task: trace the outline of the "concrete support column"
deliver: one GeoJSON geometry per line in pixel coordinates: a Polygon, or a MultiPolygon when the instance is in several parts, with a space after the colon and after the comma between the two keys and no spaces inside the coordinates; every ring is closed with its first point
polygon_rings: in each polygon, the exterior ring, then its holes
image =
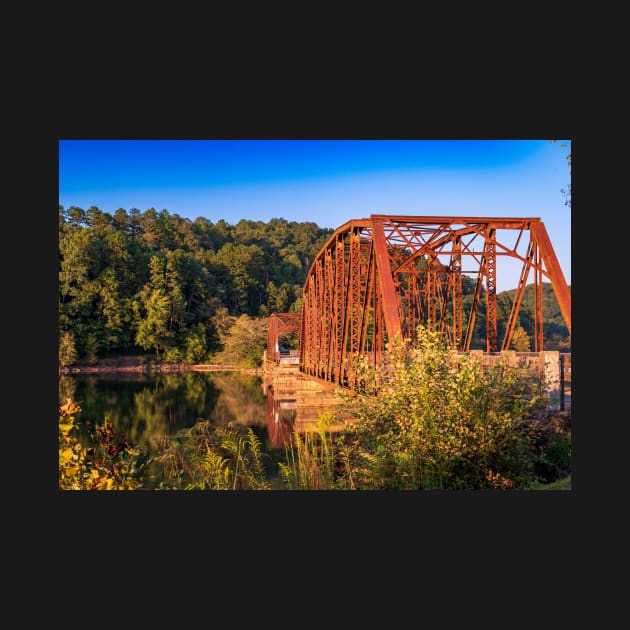
{"type": "Polygon", "coordinates": [[[560,355],[559,351],[540,351],[540,357],[542,374],[544,379],[544,394],[549,397],[549,406],[551,409],[560,410],[560,355]]]}
{"type": "Polygon", "coordinates": [[[483,365],[485,364],[484,355],[485,354],[483,350],[470,350],[468,354],[469,354],[476,359],[479,363],[483,365]]]}

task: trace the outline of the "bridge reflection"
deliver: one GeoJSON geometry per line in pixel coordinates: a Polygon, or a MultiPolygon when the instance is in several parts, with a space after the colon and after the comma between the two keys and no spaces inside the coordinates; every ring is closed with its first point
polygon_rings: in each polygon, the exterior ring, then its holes
{"type": "Polygon", "coordinates": [[[275,399],[273,386],[269,385],[266,392],[267,400],[267,430],[269,441],[269,446],[276,449],[291,445],[293,441],[293,433],[297,411],[297,401],[294,399],[275,399]]]}
{"type": "MultiPolygon", "coordinates": [[[[263,381],[263,387],[267,403],[267,429],[270,448],[280,449],[294,444],[294,435],[317,430],[319,417],[326,412],[335,413],[339,418],[343,415],[340,409],[341,397],[337,389],[301,373],[298,367],[293,365],[266,363],[263,381]]],[[[343,421],[337,421],[329,426],[330,431],[337,431],[344,426],[343,421]]]]}

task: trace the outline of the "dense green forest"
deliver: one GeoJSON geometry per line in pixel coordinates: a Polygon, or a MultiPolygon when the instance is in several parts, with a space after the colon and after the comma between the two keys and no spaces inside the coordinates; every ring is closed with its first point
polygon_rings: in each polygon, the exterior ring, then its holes
{"type": "Polygon", "coordinates": [[[311,222],[289,222],[280,218],[267,222],[244,220],[233,226],[221,220],[215,223],[201,217],[192,221],[166,211],[126,209],[120,208],[112,215],[93,207],[86,209],[59,206],[59,302],[60,358],[62,364],[92,363],[105,353],[152,351],[161,360],[172,362],[201,362],[210,360],[221,347],[221,334],[235,323],[235,317],[246,315],[245,321],[273,312],[300,311],[302,284],[314,256],[332,232],[311,222]]]}
{"type": "MultiPolygon", "coordinates": [[[[543,283],[542,294],[544,349],[571,352],[571,343],[568,331],[551,283],[543,283]]],[[[520,351],[533,351],[534,329],[534,285],[526,285],[517,322],[513,335],[511,348],[520,351]]],[[[496,297],[497,307],[497,333],[499,341],[503,339],[514,299],[516,288],[498,293],[496,297]]],[[[470,348],[486,349],[485,335],[486,323],[485,289],[482,288],[473,335],[470,348]]],[[[462,290],[462,302],[466,319],[473,303],[474,295],[475,281],[464,276],[462,290]]]]}
{"type": "MultiPolygon", "coordinates": [[[[152,353],[162,362],[212,362],[221,350],[225,359],[225,341],[228,337],[259,338],[267,315],[273,312],[300,312],[301,294],[306,274],[314,257],[334,231],[311,222],[297,222],[275,217],[268,222],[243,220],[232,226],[221,219],[215,223],[202,217],[192,220],[164,211],[118,208],[113,215],[92,206],[87,209],[59,206],[59,356],[61,365],[94,364],[102,355],[152,353]]],[[[550,285],[544,285],[545,348],[569,350],[570,344],[567,331],[550,285]]],[[[520,318],[522,349],[533,334],[533,296],[531,285],[526,290],[520,318]]],[[[506,291],[497,295],[499,335],[504,329],[514,291],[506,291]]],[[[474,347],[479,347],[485,320],[482,299],[475,329],[474,347]]],[[[464,307],[472,301],[473,286],[471,281],[464,286],[464,307]]],[[[258,345],[252,344],[253,355],[259,352],[258,345]]]]}

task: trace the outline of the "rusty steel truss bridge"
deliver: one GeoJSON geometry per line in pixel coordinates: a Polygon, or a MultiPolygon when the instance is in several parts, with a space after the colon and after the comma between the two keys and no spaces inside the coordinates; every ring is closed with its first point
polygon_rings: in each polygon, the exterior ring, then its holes
{"type": "Polygon", "coordinates": [[[543,282],[551,283],[565,323],[571,335],[571,294],[543,222],[538,218],[459,217],[453,216],[405,216],[374,214],[368,218],[349,221],[337,229],[314,259],[304,284],[301,314],[275,314],[270,318],[267,357],[278,359],[278,334],[299,330],[299,371],[330,383],[352,388],[356,378],[355,369],[358,355],[367,356],[372,364],[381,365],[389,341],[397,337],[413,341],[419,324],[440,330],[460,353],[470,351],[480,301],[485,302],[485,351],[490,353],[509,349],[527,284],[533,284],[534,308],[534,352],[543,351],[543,282]],[[503,335],[499,340],[497,322],[497,272],[503,259],[520,266],[520,275],[503,335]],[[463,284],[474,287],[464,305],[463,284]]]}

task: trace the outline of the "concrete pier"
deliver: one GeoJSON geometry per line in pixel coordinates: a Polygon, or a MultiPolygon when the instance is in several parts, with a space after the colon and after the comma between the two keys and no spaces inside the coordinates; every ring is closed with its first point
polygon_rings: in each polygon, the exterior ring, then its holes
{"type": "MultiPolygon", "coordinates": [[[[267,361],[265,356],[263,363],[263,389],[267,399],[267,424],[271,447],[281,449],[290,438],[293,432],[301,433],[317,430],[319,416],[327,412],[336,413],[341,399],[341,389],[330,384],[318,381],[299,371],[299,366],[294,363],[278,363],[267,361]]],[[[344,426],[344,421],[332,423],[328,429],[335,431],[344,426]]]]}

